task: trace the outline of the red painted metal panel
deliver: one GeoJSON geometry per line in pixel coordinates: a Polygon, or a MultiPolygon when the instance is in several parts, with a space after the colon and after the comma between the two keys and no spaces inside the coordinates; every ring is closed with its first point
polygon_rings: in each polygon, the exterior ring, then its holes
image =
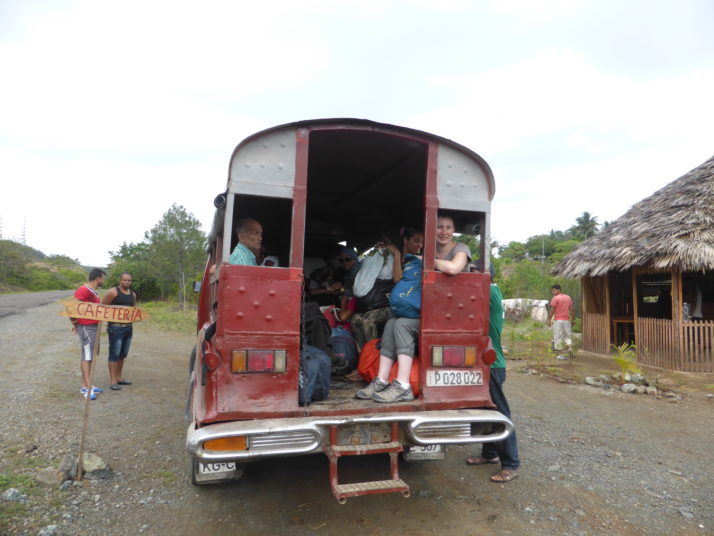
{"type": "Polygon", "coordinates": [[[295,175],[293,193],[293,213],[290,267],[303,267],[303,261],[307,184],[308,153],[309,139],[308,129],[301,128],[296,131],[296,158],[295,175]]]}
{"type": "Polygon", "coordinates": [[[297,335],[299,331],[299,307],[302,289],[302,269],[293,269],[223,265],[220,269],[218,307],[219,311],[217,328],[219,337],[227,332],[236,332],[256,334],[265,333],[281,333],[292,332],[297,335]]]}
{"type": "Polygon", "coordinates": [[[210,322],[210,294],[209,290],[210,282],[210,274],[209,265],[211,261],[209,256],[204,272],[201,285],[202,290],[200,294],[198,307],[197,310],[197,332],[210,322]]]}
{"type": "Polygon", "coordinates": [[[219,269],[218,318],[216,334],[213,341],[221,363],[216,370],[208,373],[206,389],[208,395],[203,422],[225,421],[249,417],[259,413],[283,413],[288,410],[298,413],[298,384],[300,321],[299,315],[302,289],[302,269],[292,269],[223,265],[219,269]],[[287,352],[286,369],[285,373],[257,373],[237,374],[230,372],[231,351],[250,349],[283,350],[287,352]]]}
{"type": "Polygon", "coordinates": [[[424,249],[423,254],[425,275],[429,272],[434,270],[435,248],[437,217],[438,204],[437,189],[437,170],[438,144],[431,143],[428,150],[425,201],[424,249]]]}
{"type": "Polygon", "coordinates": [[[488,384],[490,367],[483,362],[482,356],[488,344],[488,328],[490,281],[487,275],[479,273],[461,273],[453,276],[431,271],[424,274],[422,301],[422,313],[419,351],[421,359],[421,379],[424,403],[429,406],[435,403],[444,403],[449,407],[483,407],[491,405],[488,384]],[[448,367],[432,368],[432,350],[433,346],[477,346],[477,369],[481,370],[483,381],[482,386],[440,387],[430,387],[426,385],[427,370],[441,370],[448,367]]]}
{"type": "Polygon", "coordinates": [[[476,335],[487,335],[488,329],[489,300],[490,284],[488,276],[480,273],[462,273],[452,276],[436,272],[425,273],[422,302],[422,331],[437,330],[444,332],[469,331],[476,335]]]}

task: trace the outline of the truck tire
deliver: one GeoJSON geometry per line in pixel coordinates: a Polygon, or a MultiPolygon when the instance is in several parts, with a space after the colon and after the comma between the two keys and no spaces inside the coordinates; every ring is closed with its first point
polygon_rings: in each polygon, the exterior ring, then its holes
{"type": "Polygon", "coordinates": [[[197,347],[195,345],[190,355],[189,364],[189,378],[187,400],[185,411],[185,417],[186,421],[191,422],[193,417],[192,412],[192,405],[193,391],[195,379],[193,373],[195,365],[197,347]]]}
{"type": "Polygon", "coordinates": [[[193,372],[195,365],[196,356],[197,348],[198,347],[194,346],[191,352],[189,362],[189,376],[193,372]]]}

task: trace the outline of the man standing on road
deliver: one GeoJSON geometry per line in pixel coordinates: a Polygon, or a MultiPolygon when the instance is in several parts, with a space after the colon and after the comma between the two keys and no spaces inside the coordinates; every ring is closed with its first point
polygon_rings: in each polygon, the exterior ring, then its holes
{"type": "MultiPolygon", "coordinates": [[[[91,369],[99,320],[70,318],[72,325],[72,333],[77,333],[80,339],[82,384],[79,392],[86,398],[95,399],[97,394],[104,390],[91,385],[91,369]]],[[[95,268],[89,274],[88,283],[78,288],[74,294],[75,299],[80,301],[99,304],[100,300],[97,289],[103,285],[106,274],[103,270],[95,268]]]]}
{"type": "MultiPolygon", "coordinates": [[[[132,323],[115,323],[109,322],[107,329],[109,342],[108,355],[108,364],[111,381],[111,389],[116,391],[121,390],[121,385],[132,385],[123,376],[123,369],[124,361],[127,356],[132,339],[133,331],[132,323]]],[[[129,273],[125,272],[120,275],[120,284],[110,289],[103,298],[102,303],[106,305],[134,306],[136,301],[135,293],[131,289],[132,277],[129,273]]]]}
{"type": "MultiPolygon", "coordinates": [[[[574,313],[572,303],[572,299],[567,295],[562,293],[560,285],[553,285],[551,289],[553,297],[550,303],[550,310],[548,320],[548,325],[553,325],[553,350],[560,351],[563,341],[567,345],[569,357],[573,355],[572,347],[571,324],[574,319],[574,313]],[[551,320],[555,317],[554,322],[551,320]]],[[[556,359],[568,359],[563,355],[558,355],[556,359]]]]}
{"type": "MultiPolygon", "coordinates": [[[[501,292],[497,285],[492,283],[490,289],[489,337],[493,348],[496,352],[497,358],[490,368],[489,388],[491,399],[500,413],[511,419],[510,407],[502,388],[506,378],[506,364],[501,343],[501,337],[504,321],[504,312],[501,292]]],[[[491,476],[490,481],[498,483],[506,483],[516,478],[520,464],[516,434],[515,430],[505,439],[497,442],[483,443],[481,455],[465,459],[467,465],[484,465],[501,463],[501,471],[491,476]]]]}

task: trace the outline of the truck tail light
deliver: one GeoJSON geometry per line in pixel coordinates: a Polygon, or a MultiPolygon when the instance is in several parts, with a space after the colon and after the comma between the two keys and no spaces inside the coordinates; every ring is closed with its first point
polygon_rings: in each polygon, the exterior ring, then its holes
{"type": "Polygon", "coordinates": [[[247,450],[247,436],[234,436],[232,437],[225,437],[207,440],[203,444],[203,449],[210,451],[243,451],[247,450]]]}
{"type": "Polygon", "coordinates": [[[286,368],[286,350],[274,350],[252,349],[250,350],[233,350],[231,362],[231,371],[234,373],[260,373],[285,372],[286,368]]]}
{"type": "Polygon", "coordinates": [[[432,365],[435,367],[451,367],[455,366],[468,367],[472,367],[476,365],[477,348],[473,346],[434,346],[432,349],[432,365]]]}

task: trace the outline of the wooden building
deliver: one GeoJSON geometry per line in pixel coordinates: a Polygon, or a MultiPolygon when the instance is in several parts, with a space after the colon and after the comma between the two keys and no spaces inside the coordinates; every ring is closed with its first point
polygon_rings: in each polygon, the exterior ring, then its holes
{"type": "Polygon", "coordinates": [[[628,212],[592,237],[580,244],[556,266],[554,273],[562,277],[582,279],[583,350],[609,355],[613,345],[629,342],[636,344],[639,364],[666,369],[693,372],[714,372],[714,156],[704,163],[632,207],[628,212]]]}

